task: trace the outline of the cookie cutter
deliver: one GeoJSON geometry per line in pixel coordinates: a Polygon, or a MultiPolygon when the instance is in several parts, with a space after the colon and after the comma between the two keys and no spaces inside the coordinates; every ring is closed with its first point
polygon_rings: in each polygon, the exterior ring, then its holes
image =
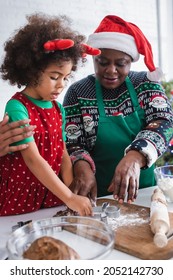
{"type": "Polygon", "coordinates": [[[105,212],[108,218],[118,218],[120,215],[120,208],[116,206],[114,206],[110,205],[112,206],[107,206],[105,210],[105,212]]]}
{"type": "Polygon", "coordinates": [[[110,205],[108,202],[104,202],[101,206],[97,206],[93,207],[93,214],[94,216],[92,217],[98,220],[100,220],[104,222],[107,222],[107,218],[118,218],[120,215],[120,209],[119,207],[110,205]]]}
{"type": "Polygon", "coordinates": [[[12,228],[12,232],[13,232],[17,229],[23,226],[24,225],[25,225],[32,222],[32,220],[27,220],[29,221],[20,221],[16,223],[18,224],[13,225],[12,228]]]}
{"type": "Polygon", "coordinates": [[[92,208],[93,210],[93,218],[97,220],[101,220],[102,221],[106,215],[104,212],[103,210],[102,212],[102,206],[96,206],[92,208]]]}

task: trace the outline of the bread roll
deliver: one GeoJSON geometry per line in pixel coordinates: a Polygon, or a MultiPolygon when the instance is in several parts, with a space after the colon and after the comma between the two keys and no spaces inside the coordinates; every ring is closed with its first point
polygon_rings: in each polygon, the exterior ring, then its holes
{"type": "Polygon", "coordinates": [[[49,236],[45,236],[40,238],[39,238],[33,242],[27,250],[23,253],[23,257],[26,259],[37,260],[73,260],[80,259],[80,257],[74,249],[73,249],[62,241],[49,236]]]}

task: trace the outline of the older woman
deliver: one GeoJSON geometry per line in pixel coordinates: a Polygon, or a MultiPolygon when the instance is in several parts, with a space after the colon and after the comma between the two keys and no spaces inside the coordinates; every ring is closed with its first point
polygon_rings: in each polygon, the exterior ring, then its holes
{"type": "Polygon", "coordinates": [[[137,196],[138,188],[153,186],[155,182],[153,171],[155,162],[166,150],[170,139],[173,133],[173,113],[169,102],[160,83],[158,81],[161,76],[161,71],[154,65],[151,45],[141,31],[136,25],[125,21],[119,17],[110,15],[105,17],[93,34],[90,35],[88,42],[91,46],[101,50],[101,54],[93,59],[95,74],[89,76],[73,84],[68,90],[64,100],[64,105],[66,112],[66,121],[67,147],[74,165],[74,173],[76,177],[76,184],[72,186],[74,192],[84,195],[90,195],[94,200],[96,196],[108,195],[112,191],[114,196],[121,204],[126,198],[129,203],[133,202],[137,196]],[[144,60],[149,71],[137,72],[131,71],[131,64],[139,59],[140,54],[144,55],[144,60]]]}

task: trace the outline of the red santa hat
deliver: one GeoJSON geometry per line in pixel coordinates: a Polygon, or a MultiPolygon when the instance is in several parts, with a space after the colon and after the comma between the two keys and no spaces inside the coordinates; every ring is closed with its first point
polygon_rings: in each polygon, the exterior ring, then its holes
{"type": "Polygon", "coordinates": [[[157,99],[166,100],[166,97],[161,95],[155,95],[151,97],[151,101],[155,100],[157,97],[157,99]]]}
{"type": "Polygon", "coordinates": [[[98,27],[93,34],[90,35],[88,39],[88,44],[95,48],[105,48],[118,50],[123,52],[131,56],[134,62],[139,59],[140,54],[144,55],[144,61],[149,71],[147,74],[148,79],[152,81],[157,81],[161,78],[163,74],[161,68],[156,68],[153,61],[153,57],[152,48],[149,42],[144,35],[140,29],[134,24],[126,21],[117,16],[113,15],[108,15],[103,19],[98,27]]]}
{"type": "Polygon", "coordinates": [[[82,114],[83,118],[88,118],[86,117],[91,118],[91,115],[87,113],[83,113],[85,114],[82,114]]]}
{"type": "Polygon", "coordinates": [[[68,128],[68,129],[73,127],[77,127],[77,124],[74,122],[68,122],[70,123],[66,123],[66,128],[68,128]]]}

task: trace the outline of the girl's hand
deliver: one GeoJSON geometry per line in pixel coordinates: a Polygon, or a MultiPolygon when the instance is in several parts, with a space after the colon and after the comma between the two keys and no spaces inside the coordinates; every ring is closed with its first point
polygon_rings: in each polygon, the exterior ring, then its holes
{"type": "Polygon", "coordinates": [[[72,194],[72,196],[68,203],[66,203],[68,207],[74,211],[78,212],[80,214],[78,215],[85,216],[92,216],[92,206],[89,199],[87,197],[81,196],[74,194],[72,194]]]}

